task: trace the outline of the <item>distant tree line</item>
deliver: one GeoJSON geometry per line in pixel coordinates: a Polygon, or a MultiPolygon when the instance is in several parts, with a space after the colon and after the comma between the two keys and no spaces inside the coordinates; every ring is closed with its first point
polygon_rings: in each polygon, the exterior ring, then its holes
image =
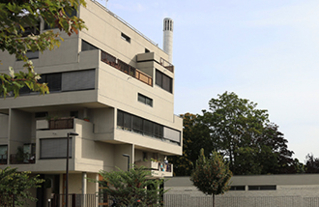
{"type": "Polygon", "coordinates": [[[298,159],[292,159],[294,152],[288,149],[287,142],[283,133],[278,130],[279,126],[274,123],[270,122],[267,110],[257,109],[257,104],[246,99],[239,98],[235,93],[226,92],[216,98],[212,98],[209,102],[209,110],[203,110],[201,114],[196,114],[186,113],[180,116],[183,118],[183,156],[170,156],[168,160],[174,164],[174,174],[177,176],[190,176],[194,168],[195,163],[198,158],[200,150],[203,148],[206,157],[209,157],[212,151],[218,151],[227,161],[230,169],[234,175],[274,174],[316,173],[319,173],[319,159],[309,154],[305,165],[300,163],[298,159]]]}

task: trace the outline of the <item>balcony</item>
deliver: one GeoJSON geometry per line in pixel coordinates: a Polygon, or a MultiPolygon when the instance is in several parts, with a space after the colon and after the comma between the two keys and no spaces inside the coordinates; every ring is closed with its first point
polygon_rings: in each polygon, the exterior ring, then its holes
{"type": "Polygon", "coordinates": [[[0,155],[0,165],[6,165],[7,163],[7,155],[0,155]]]}
{"type": "Polygon", "coordinates": [[[74,123],[74,119],[72,118],[58,118],[60,119],[53,120],[49,120],[49,128],[50,130],[61,129],[73,129],[74,123]]]}
{"type": "Polygon", "coordinates": [[[150,160],[152,161],[139,161],[135,162],[135,165],[138,167],[144,166],[146,170],[151,170],[152,176],[157,177],[172,177],[173,175],[173,164],[168,163],[168,164],[163,163],[165,162],[158,161],[154,161],[150,160]]]}
{"type": "Polygon", "coordinates": [[[35,164],[35,154],[24,153],[22,154],[11,154],[10,157],[10,164],[35,164]]]}
{"type": "Polygon", "coordinates": [[[162,58],[160,58],[160,64],[171,72],[174,73],[174,65],[173,65],[164,59],[162,58]]]}
{"type": "Polygon", "coordinates": [[[101,51],[101,61],[123,72],[129,75],[146,84],[150,86],[154,85],[153,84],[153,80],[152,77],[151,77],[145,73],[127,64],[113,56],[103,51],[101,51]]]}
{"type": "Polygon", "coordinates": [[[36,128],[37,130],[42,129],[40,130],[46,129],[50,130],[63,129],[73,129],[74,125],[74,118],[73,118],[67,117],[69,118],[54,118],[47,120],[37,120],[36,124],[36,128]]]}

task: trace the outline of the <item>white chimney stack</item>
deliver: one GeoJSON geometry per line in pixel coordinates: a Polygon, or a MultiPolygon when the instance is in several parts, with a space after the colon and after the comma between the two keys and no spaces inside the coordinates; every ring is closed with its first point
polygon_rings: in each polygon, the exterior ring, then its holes
{"type": "Polygon", "coordinates": [[[163,50],[168,54],[169,58],[168,62],[172,63],[172,59],[173,45],[173,20],[169,18],[165,18],[163,24],[163,50]]]}

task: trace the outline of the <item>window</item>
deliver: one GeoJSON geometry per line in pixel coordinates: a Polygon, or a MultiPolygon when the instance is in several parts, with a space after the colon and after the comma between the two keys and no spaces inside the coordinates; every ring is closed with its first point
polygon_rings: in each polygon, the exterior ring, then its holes
{"type": "Polygon", "coordinates": [[[180,143],[180,141],[181,133],[177,130],[172,129],[167,127],[164,127],[164,136],[163,136],[164,138],[173,142],[180,143]]]}
{"type": "Polygon", "coordinates": [[[95,50],[99,49],[98,48],[87,42],[83,40],[82,41],[82,46],[81,51],[95,50]]]}
{"type": "Polygon", "coordinates": [[[145,49],[145,53],[150,53],[150,50],[146,48],[145,49]]]}
{"type": "Polygon", "coordinates": [[[62,91],[71,91],[88,90],[95,89],[95,70],[93,69],[89,70],[84,70],[71,72],[67,72],[62,74],[62,91]]]}
{"type": "Polygon", "coordinates": [[[78,111],[71,111],[70,113],[70,117],[78,118],[79,116],[78,115],[78,111]]]}
{"type": "Polygon", "coordinates": [[[230,191],[245,191],[245,186],[231,186],[230,189],[230,191]]]}
{"type": "MultiPolygon", "coordinates": [[[[31,60],[32,59],[38,59],[39,57],[39,51],[34,51],[34,52],[30,50],[29,49],[26,53],[26,57],[31,60]]],[[[21,61],[21,59],[17,59],[17,61],[21,61]]]]}
{"type": "Polygon", "coordinates": [[[7,164],[7,156],[8,146],[6,145],[0,145],[0,164],[7,164]]]}
{"type": "Polygon", "coordinates": [[[41,79],[37,82],[42,83],[48,83],[48,85],[50,92],[57,91],[61,91],[61,85],[62,73],[53,73],[51,74],[45,74],[41,75],[41,79]]]}
{"type": "Polygon", "coordinates": [[[35,114],[35,118],[43,118],[48,116],[48,112],[36,112],[35,114]]]}
{"type": "Polygon", "coordinates": [[[173,143],[181,144],[180,143],[181,135],[180,131],[168,128],[156,123],[128,113],[118,110],[117,113],[117,124],[118,128],[125,129],[123,130],[131,131],[145,135],[161,139],[165,138],[164,139],[173,143]]]}
{"type": "Polygon", "coordinates": [[[153,100],[152,99],[145,96],[141,94],[138,94],[138,101],[147,105],[152,106],[153,106],[153,100]]]}
{"type": "Polygon", "coordinates": [[[139,117],[135,116],[133,116],[133,131],[137,133],[143,134],[143,119],[139,117]]]}
{"type": "Polygon", "coordinates": [[[21,29],[20,32],[22,33],[22,37],[27,37],[29,35],[39,35],[40,33],[40,24],[38,21],[37,25],[33,26],[28,26],[24,27],[24,33],[21,29]]]}
{"type": "Polygon", "coordinates": [[[172,93],[172,78],[171,78],[158,70],[156,70],[156,85],[160,86],[163,89],[171,93],[172,93]]]}
{"type": "Polygon", "coordinates": [[[130,43],[131,42],[131,38],[123,33],[121,33],[121,35],[122,39],[130,43]]]}
{"type": "Polygon", "coordinates": [[[276,185],[263,185],[261,186],[248,186],[248,190],[276,190],[276,185]]]}
{"type": "MultiPolygon", "coordinates": [[[[67,150],[67,138],[54,138],[50,139],[40,139],[40,158],[43,159],[51,159],[66,158],[67,150]]],[[[69,157],[72,158],[72,139],[70,136],[69,143],[69,157]]]]}
{"type": "Polygon", "coordinates": [[[26,55],[28,58],[29,59],[38,59],[39,57],[39,51],[33,51],[35,52],[29,51],[27,51],[26,55]]]}
{"type": "Polygon", "coordinates": [[[54,23],[55,24],[48,24],[46,21],[44,24],[44,30],[53,29],[58,28],[58,25],[54,23]]]}

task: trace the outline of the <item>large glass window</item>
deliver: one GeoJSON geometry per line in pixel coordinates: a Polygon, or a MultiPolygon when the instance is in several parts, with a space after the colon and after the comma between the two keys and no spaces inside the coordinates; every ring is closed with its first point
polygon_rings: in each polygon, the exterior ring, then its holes
{"type": "MultiPolygon", "coordinates": [[[[40,158],[43,159],[49,159],[66,158],[67,156],[67,138],[54,138],[50,139],[40,139],[40,158]]],[[[71,159],[72,155],[72,138],[70,138],[69,141],[69,156],[71,159]]]]}
{"type": "Polygon", "coordinates": [[[133,116],[133,131],[139,133],[143,134],[143,119],[139,117],[135,116],[133,116]]]}
{"type": "Polygon", "coordinates": [[[156,70],[156,85],[160,86],[163,89],[171,93],[172,93],[172,82],[173,84],[172,78],[171,78],[160,71],[158,70],[156,70]]]}
{"type": "Polygon", "coordinates": [[[131,131],[145,135],[162,139],[163,138],[166,140],[171,141],[171,142],[180,144],[180,136],[181,132],[177,130],[168,128],[156,123],[128,113],[118,110],[117,113],[117,127],[126,130],[131,131]]]}
{"type": "Polygon", "coordinates": [[[62,73],[54,73],[50,74],[45,74],[41,75],[41,79],[37,82],[42,83],[48,83],[48,85],[50,92],[57,91],[61,91],[61,89],[62,81],[61,83],[62,77],[62,73]]]}

